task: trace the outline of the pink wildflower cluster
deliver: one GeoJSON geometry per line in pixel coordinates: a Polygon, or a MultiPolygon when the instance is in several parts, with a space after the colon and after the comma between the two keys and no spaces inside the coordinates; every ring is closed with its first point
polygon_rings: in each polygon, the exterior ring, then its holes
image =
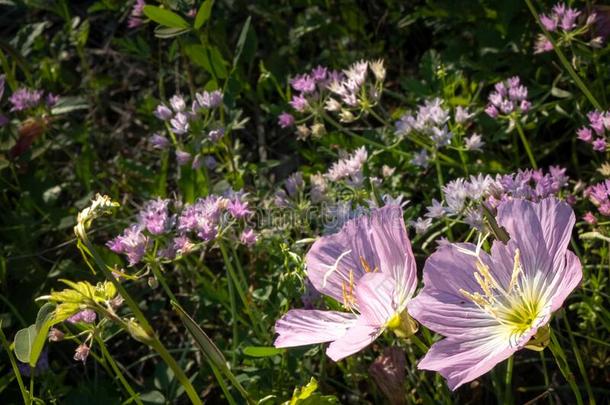
{"type": "Polygon", "coordinates": [[[607,144],[606,132],[610,130],[610,112],[590,111],[587,116],[589,122],[588,125],[581,127],[577,132],[577,138],[592,145],[594,151],[606,152],[607,144]]]}
{"type": "MultiPolygon", "coordinates": [[[[332,71],[325,67],[319,66],[306,73],[293,77],[290,82],[292,88],[296,93],[289,103],[296,113],[311,113],[314,117],[314,123],[309,126],[305,124],[298,125],[296,131],[298,139],[304,140],[310,136],[319,137],[326,132],[320,118],[324,111],[338,113],[340,121],[348,123],[354,121],[362,112],[376,104],[380,97],[386,72],[382,61],[366,61],[362,60],[353,64],[349,68],[342,71],[332,71]],[[368,80],[371,76],[368,72],[372,72],[373,81],[368,80]]],[[[296,123],[296,119],[293,113],[283,112],[278,117],[278,125],[283,128],[293,127],[296,123]]]]}
{"type": "Polygon", "coordinates": [[[522,86],[519,76],[515,76],[504,81],[495,84],[495,90],[488,97],[489,102],[484,111],[491,117],[494,118],[501,116],[508,116],[514,113],[526,114],[530,109],[532,104],[527,100],[528,94],[528,90],[523,84],[522,86]]]}
{"type": "MultiPolygon", "coordinates": [[[[191,103],[190,110],[187,106],[187,102],[183,96],[178,94],[172,96],[168,102],[169,106],[165,102],[158,105],[153,113],[157,118],[163,121],[169,122],[170,129],[173,135],[181,136],[175,140],[176,144],[175,158],[179,166],[184,166],[190,164],[193,169],[198,169],[204,166],[212,170],[216,165],[216,161],[212,155],[203,156],[197,153],[193,156],[193,154],[185,149],[184,144],[191,132],[191,125],[192,121],[196,120],[202,112],[210,111],[215,109],[221,105],[223,100],[223,95],[220,90],[210,91],[205,91],[195,94],[195,100],[191,103]]],[[[156,132],[149,138],[149,142],[152,147],[156,149],[167,149],[171,144],[170,140],[161,132],[156,132]]],[[[223,127],[216,125],[204,132],[205,138],[203,141],[208,141],[214,144],[218,142],[224,135],[225,131],[223,127]]]]}
{"type": "MultiPolygon", "coordinates": [[[[416,111],[404,114],[395,124],[395,134],[399,137],[404,137],[414,132],[427,137],[431,140],[432,144],[435,149],[440,149],[449,145],[454,137],[454,133],[449,128],[452,115],[450,109],[442,105],[444,101],[439,98],[428,100],[418,106],[416,111]]],[[[453,123],[452,127],[457,127],[464,128],[467,124],[474,114],[469,112],[467,108],[458,106],[453,113],[453,123]]],[[[463,149],[471,151],[480,150],[484,143],[480,135],[476,134],[464,138],[464,142],[463,149]]],[[[427,149],[422,149],[418,152],[416,152],[411,160],[411,164],[420,167],[427,168],[429,161],[429,157],[427,149]]]]}
{"type": "MultiPolygon", "coordinates": [[[[167,199],[156,199],[146,202],[137,215],[138,221],[125,229],[122,234],[109,241],[107,245],[113,252],[125,255],[132,266],[142,261],[147,253],[151,253],[155,245],[154,241],[158,241],[161,248],[156,252],[160,258],[171,260],[181,255],[187,254],[195,248],[197,243],[209,242],[217,238],[221,232],[231,227],[235,221],[242,223],[242,234],[233,236],[233,240],[238,240],[249,246],[256,242],[256,233],[244,223],[254,213],[250,210],[246,193],[229,191],[226,196],[212,195],[198,200],[192,204],[185,204],[167,199]],[[175,213],[170,213],[170,203],[175,208],[175,213]]],[[[232,237],[230,232],[227,236],[232,237]]]]}
{"type": "Polygon", "coordinates": [[[130,15],[128,19],[128,28],[136,28],[142,25],[144,22],[143,16],[144,16],[143,10],[146,5],[145,0],[136,0],[132,8],[130,15]]]}
{"type": "Polygon", "coordinates": [[[345,180],[347,184],[353,187],[360,187],[364,181],[363,172],[363,167],[367,160],[368,154],[364,147],[360,147],[350,155],[334,163],[328,171],[325,176],[330,181],[335,182],[346,179],[345,180]]]}
{"type": "MultiPolygon", "coordinates": [[[[546,31],[560,35],[559,44],[569,43],[575,37],[581,35],[587,32],[590,26],[596,22],[596,14],[592,12],[579,26],[578,18],[582,13],[581,11],[568,7],[563,3],[557,3],[549,14],[540,14],[540,22],[546,31]]],[[[534,45],[534,53],[537,54],[549,52],[553,50],[553,46],[549,39],[543,34],[539,34],[534,45]]],[[[593,46],[600,46],[602,39],[601,37],[596,37],[589,44],[593,46]]]]}
{"type": "MultiPolygon", "coordinates": [[[[588,198],[597,208],[600,214],[606,216],[610,216],[610,180],[606,180],[599,183],[593,185],[586,188],[584,192],[584,196],[588,198]]],[[[585,220],[590,223],[594,223],[592,214],[585,217],[585,220]]]]}
{"type": "Polygon", "coordinates": [[[555,166],[551,166],[546,174],[542,169],[534,170],[520,170],[516,173],[492,176],[480,174],[476,176],[471,176],[467,179],[459,178],[448,183],[442,188],[443,198],[443,203],[433,199],[424,216],[428,219],[421,218],[412,223],[418,233],[425,232],[432,224],[432,219],[448,217],[464,217],[464,221],[471,226],[480,229],[483,225],[483,213],[481,204],[485,203],[488,208],[496,209],[501,203],[515,199],[523,199],[536,202],[549,197],[558,197],[567,186],[569,178],[565,173],[566,169],[555,166]]]}

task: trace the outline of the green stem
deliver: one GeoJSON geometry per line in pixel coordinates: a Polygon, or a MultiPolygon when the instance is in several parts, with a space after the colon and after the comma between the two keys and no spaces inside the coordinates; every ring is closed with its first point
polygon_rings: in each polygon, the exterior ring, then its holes
{"type": "Polygon", "coordinates": [[[256,313],[252,312],[250,303],[248,300],[243,286],[240,282],[228,254],[227,249],[222,241],[218,240],[217,243],[221,251],[226,268],[229,281],[233,280],[233,284],[244,306],[244,310],[250,319],[251,321],[253,330],[259,337],[263,337],[265,335],[264,331],[260,329],[262,327],[256,313]]]}
{"type": "Polygon", "coordinates": [[[232,324],[232,334],[233,336],[232,340],[231,363],[234,367],[236,363],[236,358],[238,342],[239,338],[237,324],[237,308],[234,287],[230,274],[229,265],[226,265],[228,291],[230,299],[230,304],[232,324]]]}
{"type": "MultiPolygon", "coordinates": [[[[437,179],[439,187],[439,190],[442,190],[445,184],[442,172],[442,168],[438,156],[435,156],[434,158],[437,175],[437,179]]],[[[449,220],[445,217],[444,221],[446,225],[447,229],[447,233],[450,239],[453,240],[453,235],[451,227],[449,225],[449,220]]]]}
{"type": "Polygon", "coordinates": [[[524,0],[537,23],[547,39],[551,42],[554,50],[563,66],[579,88],[595,108],[599,110],[603,110],[602,106],[595,98],[573,68],[556,42],[542,24],[535,8],[530,0],[524,0]]]}
{"type": "Polygon", "coordinates": [[[139,397],[139,394],[135,392],[129,383],[125,378],[120,370],[118,366],[110,354],[107,348],[105,343],[102,338],[95,333],[94,337],[100,348],[105,359],[109,364],[112,369],[122,385],[134,401],[139,405],[143,405],[143,404],[139,397]]]}
{"type": "Polygon", "coordinates": [[[514,120],[515,126],[520,137],[522,143],[525,149],[531,164],[534,169],[537,169],[538,167],[530,146],[522,127],[517,117],[514,120]]]}
{"type": "Polygon", "coordinates": [[[510,356],[507,361],[506,367],[505,386],[505,392],[504,403],[508,405],[513,404],[514,400],[512,394],[512,378],[514,362],[514,356],[510,356]]]}
{"type": "Polygon", "coordinates": [[[570,326],[566,315],[563,318],[568,334],[572,347],[573,352],[581,375],[583,379],[587,393],[590,405],[595,405],[595,400],[582,359],[580,354],[570,326]]]}
{"type": "Polygon", "coordinates": [[[179,302],[169,287],[165,278],[162,273],[162,269],[158,263],[153,263],[151,267],[154,275],[161,285],[165,292],[169,297],[170,299],[174,301],[179,302]]]}
{"type": "Polygon", "coordinates": [[[575,396],[578,405],[583,405],[582,397],[577,385],[576,384],[574,376],[569,367],[567,359],[564,352],[559,343],[553,331],[551,331],[551,339],[548,347],[549,347],[562,374],[566,379],[575,396]]]}
{"type": "Polygon", "coordinates": [[[130,309],[149,339],[146,343],[155,350],[172,370],[184,388],[192,403],[198,405],[202,405],[202,402],[186,374],[169,353],[159,339],[145,316],[135,301],[129,294],[123,285],[114,276],[103,260],[96,251],[92,243],[88,240],[87,235],[83,235],[83,239],[79,241],[79,246],[83,250],[83,254],[86,258],[85,252],[87,252],[92,256],[98,267],[102,272],[107,280],[111,281],[127,305],[130,309]]]}
{"type": "Polygon", "coordinates": [[[29,396],[24,384],[21,374],[18,367],[9,344],[2,328],[2,322],[0,319],[0,342],[2,346],[7,354],[18,383],[24,402],[27,403],[29,396]]]}

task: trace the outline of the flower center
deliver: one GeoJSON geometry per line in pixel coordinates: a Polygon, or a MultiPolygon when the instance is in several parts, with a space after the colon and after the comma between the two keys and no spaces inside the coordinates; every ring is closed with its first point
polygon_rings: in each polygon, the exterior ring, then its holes
{"type": "Polygon", "coordinates": [[[515,252],[513,269],[509,285],[505,288],[493,277],[488,266],[479,259],[476,264],[477,270],[473,275],[484,293],[475,292],[471,293],[460,288],[460,292],[482,310],[493,317],[503,326],[507,336],[513,344],[521,344],[520,338],[534,327],[539,327],[543,317],[545,305],[538,291],[538,279],[529,280],[525,275],[520,260],[520,254],[518,248],[515,252]]]}

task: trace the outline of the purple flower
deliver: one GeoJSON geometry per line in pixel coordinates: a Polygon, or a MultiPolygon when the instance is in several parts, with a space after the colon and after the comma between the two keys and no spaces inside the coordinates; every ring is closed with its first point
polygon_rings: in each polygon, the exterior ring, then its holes
{"type": "Polygon", "coordinates": [[[136,0],[132,8],[128,22],[128,28],[135,28],[142,25],[143,21],[142,16],[143,18],[143,9],[146,4],[144,0],[136,0]]]}
{"type": "Polygon", "coordinates": [[[46,97],[45,104],[46,102],[47,107],[51,108],[52,107],[56,105],[59,100],[60,97],[61,96],[50,93],[48,93],[46,97]]]}
{"type": "Polygon", "coordinates": [[[209,131],[208,136],[211,141],[215,143],[219,141],[224,135],[225,131],[224,132],[224,128],[219,128],[217,129],[216,129],[209,131]]]}
{"type": "Polygon", "coordinates": [[[48,340],[51,342],[58,342],[63,340],[64,338],[64,333],[60,330],[56,328],[53,327],[49,329],[48,336],[48,340]]]}
{"type": "Polygon", "coordinates": [[[582,13],[579,11],[577,11],[569,7],[561,17],[560,26],[564,31],[570,31],[576,27],[576,18],[582,13]]]}
{"type": "Polygon", "coordinates": [[[174,112],[178,113],[183,112],[186,108],[186,103],[182,95],[175,94],[177,95],[172,96],[170,100],[169,101],[170,105],[174,111],[174,112]]]}
{"type": "Polygon", "coordinates": [[[597,138],[592,142],[593,148],[593,150],[602,152],[606,151],[606,140],[603,138],[597,138]]]}
{"type": "Polygon", "coordinates": [[[326,79],[328,75],[328,70],[326,67],[320,66],[315,67],[317,68],[312,69],[311,73],[311,77],[317,82],[324,82],[326,79]]]}
{"type": "Polygon", "coordinates": [[[153,113],[157,118],[166,121],[172,118],[173,114],[172,110],[163,104],[159,104],[153,113]]]}
{"type": "Polygon", "coordinates": [[[175,154],[176,158],[176,160],[179,166],[184,166],[190,163],[192,158],[191,154],[185,151],[180,150],[176,150],[175,154]]]}
{"type": "Polygon", "coordinates": [[[208,109],[212,109],[217,107],[221,104],[223,99],[223,95],[220,90],[216,90],[211,92],[205,91],[202,93],[197,93],[195,94],[197,102],[199,107],[208,109]]]}
{"type": "Polygon", "coordinates": [[[238,219],[245,218],[251,215],[253,212],[248,209],[248,202],[242,201],[238,198],[235,198],[228,203],[227,208],[228,212],[235,218],[238,219]]]}
{"type": "Polygon", "coordinates": [[[224,198],[214,195],[198,200],[193,204],[185,206],[178,219],[178,230],[183,233],[192,232],[196,234],[201,240],[208,241],[214,239],[218,232],[220,217],[227,204],[224,198]]]}
{"type": "Polygon", "coordinates": [[[482,375],[523,347],[540,349],[549,333],[547,325],[553,312],[557,311],[582,278],[581,262],[568,248],[575,217],[570,205],[549,197],[537,203],[521,200],[514,200],[502,203],[498,208],[497,223],[504,227],[511,239],[505,244],[499,241],[492,242],[491,254],[481,251],[480,247],[469,243],[443,245],[427,259],[423,272],[424,288],[409,306],[409,313],[422,324],[446,338],[433,345],[418,365],[419,369],[438,371],[444,377],[452,390],[482,375]]]}
{"type": "Polygon", "coordinates": [[[317,290],[341,303],[348,312],[293,309],[276,322],[275,329],[278,336],[274,343],[275,347],[292,347],[327,342],[331,342],[326,353],[333,361],[338,361],[365,348],[387,329],[393,330],[399,336],[406,337],[414,333],[416,327],[407,314],[406,309],[417,285],[415,261],[407,235],[400,206],[387,206],[371,211],[370,216],[361,216],[346,223],[338,233],[320,238],[315,242],[306,256],[308,278],[317,290]]]}
{"type": "Polygon", "coordinates": [[[472,151],[480,151],[482,147],[485,143],[482,140],[481,135],[475,133],[469,137],[465,138],[464,141],[465,145],[464,146],[467,150],[472,151]]]}
{"type": "Polygon", "coordinates": [[[249,247],[253,245],[257,242],[257,237],[253,229],[249,228],[245,228],[240,237],[240,242],[249,247]]]}
{"type": "Polygon", "coordinates": [[[534,45],[534,54],[546,53],[549,52],[553,50],[553,46],[551,42],[544,35],[540,34],[539,34],[534,45]]]}
{"type": "Polygon", "coordinates": [[[96,312],[93,310],[89,309],[85,309],[68,318],[67,321],[74,324],[80,322],[88,323],[90,324],[96,321],[96,312]]]}
{"type": "Polygon", "coordinates": [[[190,127],[189,121],[189,117],[185,113],[179,112],[169,121],[175,134],[183,134],[187,133],[190,127]]]}
{"type": "Polygon", "coordinates": [[[294,95],[292,99],[289,104],[297,111],[299,112],[303,112],[308,108],[309,104],[306,98],[301,95],[294,95]]]}
{"type": "Polygon", "coordinates": [[[292,79],[290,83],[294,90],[301,92],[303,94],[308,94],[314,92],[316,88],[316,82],[313,77],[307,74],[302,74],[304,75],[299,75],[292,79]]]}
{"type": "Polygon", "coordinates": [[[278,120],[278,124],[281,128],[285,128],[290,127],[295,124],[295,120],[294,116],[289,113],[285,112],[284,112],[279,115],[278,120]]]}
{"type": "Polygon", "coordinates": [[[557,29],[558,23],[557,19],[555,14],[552,14],[549,16],[545,14],[541,14],[540,17],[540,21],[541,23],[547,31],[552,32],[553,32],[557,29]]]}
{"type": "Polygon", "coordinates": [[[154,133],[149,139],[149,143],[151,144],[153,148],[157,149],[164,150],[168,148],[170,144],[170,141],[164,136],[159,133],[154,133]]]}
{"type": "Polygon", "coordinates": [[[343,179],[347,179],[347,183],[355,187],[361,186],[364,179],[362,171],[363,167],[366,162],[368,157],[368,153],[364,147],[360,147],[353,152],[353,154],[344,159],[341,159],[333,164],[325,175],[328,180],[335,182],[343,179]]]}
{"type": "Polygon", "coordinates": [[[82,361],[84,365],[86,361],[90,352],[90,348],[84,343],[80,345],[79,345],[75,351],[74,357],[74,360],[78,361],[82,361]]]}
{"type": "Polygon", "coordinates": [[[303,189],[304,185],[303,177],[301,172],[295,172],[286,179],[285,186],[287,192],[290,197],[295,197],[299,191],[303,189]]]}
{"type": "Polygon", "coordinates": [[[118,236],[107,243],[107,246],[116,253],[126,255],[130,266],[134,265],[141,261],[145,253],[148,242],[148,238],[143,234],[139,225],[134,224],[124,230],[123,234],[118,236]]]}
{"type": "Polygon", "coordinates": [[[504,115],[509,115],[514,112],[526,113],[531,108],[531,103],[527,101],[528,91],[526,87],[522,85],[518,76],[515,76],[507,79],[503,82],[496,83],[494,92],[490,93],[488,98],[489,102],[485,110],[490,117],[495,118],[499,115],[499,111],[504,115]]]}
{"type": "Polygon", "coordinates": [[[588,211],[583,217],[583,220],[588,223],[588,224],[593,225],[597,223],[597,219],[592,212],[588,211]]]}
{"type": "Polygon", "coordinates": [[[159,235],[164,233],[170,230],[173,223],[173,219],[169,214],[169,207],[170,200],[157,198],[157,199],[148,201],[140,211],[138,215],[138,223],[152,234],[159,235]]]}
{"type": "Polygon", "coordinates": [[[32,90],[25,88],[20,88],[13,93],[10,97],[9,100],[12,105],[11,111],[21,111],[32,108],[38,106],[41,100],[43,93],[41,90],[32,90]]]}

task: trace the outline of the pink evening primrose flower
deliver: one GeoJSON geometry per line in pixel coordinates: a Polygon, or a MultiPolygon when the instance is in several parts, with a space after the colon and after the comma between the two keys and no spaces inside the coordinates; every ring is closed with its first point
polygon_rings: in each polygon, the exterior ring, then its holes
{"type": "Polygon", "coordinates": [[[547,325],[553,312],[557,311],[582,278],[581,264],[577,256],[567,249],[575,219],[573,211],[569,205],[554,198],[547,198],[536,203],[518,199],[502,202],[498,208],[497,222],[511,235],[509,242],[493,241],[491,254],[481,251],[479,247],[469,243],[443,244],[426,261],[423,274],[424,288],[409,305],[409,312],[416,320],[446,338],[433,345],[418,365],[419,369],[438,371],[446,379],[449,387],[453,390],[491,370],[494,366],[524,347],[541,351],[548,342],[549,330],[547,325]]]}
{"type": "Polygon", "coordinates": [[[276,322],[275,329],[278,336],[273,345],[281,348],[331,342],[326,353],[333,361],[338,361],[363,349],[371,343],[387,329],[393,330],[397,335],[406,337],[415,332],[416,324],[408,315],[406,308],[412,297],[417,285],[416,265],[400,208],[394,204],[372,210],[369,216],[364,215],[348,221],[338,233],[322,237],[315,242],[306,256],[308,278],[316,290],[342,303],[347,312],[316,310],[293,309],[276,322]]]}

